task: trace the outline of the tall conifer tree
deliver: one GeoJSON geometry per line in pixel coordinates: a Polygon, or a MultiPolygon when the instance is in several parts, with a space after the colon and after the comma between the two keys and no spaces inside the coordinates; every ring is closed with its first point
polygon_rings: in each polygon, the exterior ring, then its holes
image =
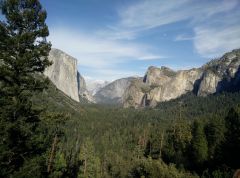
{"type": "Polygon", "coordinates": [[[0,138],[0,149],[1,153],[0,160],[1,164],[0,167],[1,171],[0,175],[6,177],[14,171],[19,170],[26,160],[39,153],[33,139],[34,134],[39,122],[39,111],[33,109],[31,98],[32,92],[42,90],[46,85],[42,78],[39,74],[43,73],[46,67],[50,65],[47,57],[51,47],[51,44],[46,41],[46,38],[49,34],[48,28],[45,22],[47,15],[46,11],[42,7],[38,0],[0,0],[1,6],[0,4],[1,13],[5,16],[4,20],[0,21],[0,104],[0,138]]]}

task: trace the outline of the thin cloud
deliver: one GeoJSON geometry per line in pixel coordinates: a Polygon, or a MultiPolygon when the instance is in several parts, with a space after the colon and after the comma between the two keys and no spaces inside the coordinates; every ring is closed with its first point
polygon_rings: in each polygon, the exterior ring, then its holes
{"type": "Polygon", "coordinates": [[[50,38],[49,38],[53,45],[53,47],[61,49],[66,52],[70,54],[78,59],[78,64],[82,66],[94,68],[112,67],[120,63],[126,62],[130,60],[148,60],[152,60],[160,58],[160,55],[153,54],[149,51],[151,47],[144,45],[127,42],[120,42],[116,40],[111,40],[100,38],[97,36],[90,36],[89,34],[85,34],[71,30],[59,27],[59,28],[50,29],[50,38]]]}
{"type": "Polygon", "coordinates": [[[164,59],[168,58],[168,57],[156,55],[148,55],[146,56],[140,57],[139,60],[153,60],[160,59],[164,59]]]}
{"type": "Polygon", "coordinates": [[[192,40],[195,38],[192,36],[186,35],[184,34],[180,34],[182,35],[178,35],[174,40],[175,41],[187,41],[192,40]]]}
{"type": "Polygon", "coordinates": [[[240,41],[239,23],[240,15],[239,10],[240,4],[239,0],[227,0],[211,1],[205,0],[201,1],[193,0],[174,0],[170,1],[148,0],[142,0],[118,10],[119,20],[113,24],[106,24],[104,27],[93,30],[91,33],[71,30],[61,26],[59,27],[50,28],[50,40],[55,48],[59,48],[77,58],[79,66],[85,68],[95,74],[88,75],[95,78],[99,76],[105,78],[114,78],[135,75],[136,72],[120,70],[120,64],[140,60],[148,61],[166,58],[164,55],[156,53],[157,46],[144,45],[144,40],[138,38],[156,27],[160,28],[180,21],[179,25],[187,26],[186,34],[179,34],[173,39],[169,36],[174,41],[192,41],[193,46],[198,54],[205,57],[211,57],[235,48],[240,48],[239,40],[240,41]],[[137,40],[139,39],[141,43],[137,40]]]}
{"type": "Polygon", "coordinates": [[[168,24],[184,20],[189,20],[197,22],[203,21],[206,19],[211,17],[216,14],[229,11],[234,8],[238,5],[238,0],[212,1],[200,1],[184,0],[178,1],[180,0],[167,1],[151,0],[143,1],[120,11],[119,10],[119,15],[121,19],[120,22],[120,26],[127,28],[138,28],[147,29],[157,27],[168,24]]]}
{"type": "Polygon", "coordinates": [[[194,35],[190,36],[183,34],[177,35],[174,41],[182,41],[193,40],[193,44],[196,51],[201,55],[205,57],[211,57],[235,48],[240,48],[239,39],[240,35],[239,30],[239,19],[240,2],[237,0],[205,1],[199,1],[185,0],[179,1],[175,0],[171,1],[147,0],[149,1],[141,1],[119,11],[120,22],[116,25],[120,30],[115,33],[118,39],[123,38],[134,39],[144,31],[154,28],[159,27],[181,21],[187,21],[190,28],[192,28],[194,35]]]}
{"type": "Polygon", "coordinates": [[[194,45],[198,53],[207,58],[217,57],[225,52],[229,51],[233,49],[238,48],[240,47],[240,24],[235,24],[237,25],[222,28],[222,27],[215,28],[213,27],[199,27],[195,28],[195,32],[196,36],[194,40],[194,45]]]}
{"type": "Polygon", "coordinates": [[[50,35],[49,39],[52,43],[54,48],[60,49],[74,57],[78,60],[78,64],[80,71],[84,70],[90,77],[97,78],[101,78],[107,80],[113,80],[118,78],[137,75],[139,73],[136,71],[126,71],[120,68],[119,64],[127,63],[135,61],[152,60],[157,60],[163,58],[161,55],[151,52],[151,47],[142,44],[138,44],[131,42],[127,41],[111,40],[107,38],[100,37],[95,34],[88,34],[77,31],[72,30],[61,27],[56,28],[50,28],[50,35]]]}

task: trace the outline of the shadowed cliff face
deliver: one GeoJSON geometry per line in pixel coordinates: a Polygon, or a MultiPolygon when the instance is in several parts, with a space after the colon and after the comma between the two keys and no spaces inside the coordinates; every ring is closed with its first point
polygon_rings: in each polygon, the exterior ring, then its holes
{"type": "Polygon", "coordinates": [[[95,101],[93,97],[89,91],[87,89],[85,80],[78,71],[77,73],[78,87],[78,92],[80,97],[84,98],[88,101],[92,103],[95,103],[95,101]]]}
{"type": "Polygon", "coordinates": [[[240,72],[239,68],[240,64],[240,49],[227,53],[219,59],[213,60],[200,68],[187,70],[174,71],[166,67],[157,68],[152,66],[148,68],[147,72],[142,80],[133,81],[126,90],[123,96],[123,107],[144,107],[147,105],[153,107],[159,102],[166,101],[177,98],[186,93],[191,92],[199,96],[205,96],[216,93],[224,91],[236,91],[240,89],[240,72]]]}
{"type": "Polygon", "coordinates": [[[227,53],[222,57],[220,59],[214,60],[208,63],[202,67],[204,71],[197,95],[201,96],[206,96],[213,93],[225,91],[234,91],[239,90],[239,82],[240,74],[239,76],[240,58],[240,50],[234,50],[231,52],[227,53]]]}

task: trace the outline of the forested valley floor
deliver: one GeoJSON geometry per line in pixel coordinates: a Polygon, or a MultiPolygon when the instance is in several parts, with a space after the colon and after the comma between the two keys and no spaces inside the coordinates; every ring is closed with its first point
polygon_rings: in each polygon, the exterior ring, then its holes
{"type": "Polygon", "coordinates": [[[62,115],[56,115],[64,118],[64,124],[55,124],[51,127],[59,130],[58,139],[52,161],[51,170],[53,177],[170,177],[232,177],[234,172],[239,166],[239,156],[238,152],[239,148],[240,128],[240,93],[223,93],[206,97],[197,97],[190,93],[177,99],[167,102],[160,103],[156,108],[134,109],[125,109],[117,107],[103,106],[76,103],[66,96],[52,85],[48,89],[33,99],[36,105],[44,106],[53,118],[55,112],[62,113],[62,115]]]}

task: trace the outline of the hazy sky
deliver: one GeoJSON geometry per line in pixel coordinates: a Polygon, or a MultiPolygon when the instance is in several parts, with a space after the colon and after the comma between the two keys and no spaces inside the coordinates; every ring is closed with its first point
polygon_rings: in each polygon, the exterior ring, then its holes
{"type": "Polygon", "coordinates": [[[58,48],[78,59],[78,68],[82,75],[89,79],[96,79],[111,80],[123,77],[137,75],[143,76],[148,67],[152,65],[157,66],[167,66],[174,69],[183,69],[200,66],[204,63],[212,58],[219,56],[225,52],[240,47],[240,0],[134,0],[40,0],[42,4],[48,13],[47,23],[50,30],[50,35],[49,39],[52,43],[54,48],[58,48]]]}

